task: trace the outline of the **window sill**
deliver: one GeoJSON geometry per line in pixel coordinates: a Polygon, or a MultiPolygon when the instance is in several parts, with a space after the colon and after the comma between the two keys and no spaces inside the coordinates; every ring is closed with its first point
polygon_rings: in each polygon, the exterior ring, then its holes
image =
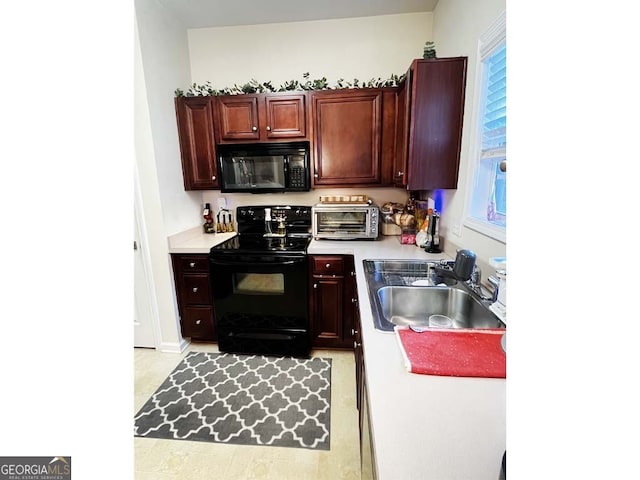
{"type": "Polygon", "coordinates": [[[506,244],[506,228],[499,227],[471,218],[466,218],[463,223],[464,226],[468,228],[491,238],[501,243],[506,244]]]}

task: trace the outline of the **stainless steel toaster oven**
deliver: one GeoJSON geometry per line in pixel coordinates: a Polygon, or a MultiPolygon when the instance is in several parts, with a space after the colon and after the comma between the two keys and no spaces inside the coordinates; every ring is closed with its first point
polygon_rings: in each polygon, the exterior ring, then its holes
{"type": "Polygon", "coordinates": [[[314,239],[350,240],[361,239],[377,239],[379,234],[379,221],[380,215],[378,206],[370,204],[316,204],[312,209],[312,230],[314,239]]]}

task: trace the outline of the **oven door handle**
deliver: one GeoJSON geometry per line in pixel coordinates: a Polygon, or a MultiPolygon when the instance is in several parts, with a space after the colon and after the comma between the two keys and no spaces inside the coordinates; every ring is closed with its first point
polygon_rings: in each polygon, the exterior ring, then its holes
{"type": "Polygon", "coordinates": [[[299,259],[280,261],[282,260],[270,261],[262,261],[248,262],[244,260],[240,260],[234,261],[235,260],[224,261],[217,259],[211,257],[210,262],[216,265],[231,266],[251,266],[249,267],[257,266],[280,265],[293,265],[298,263],[302,263],[306,261],[304,257],[299,259]]]}

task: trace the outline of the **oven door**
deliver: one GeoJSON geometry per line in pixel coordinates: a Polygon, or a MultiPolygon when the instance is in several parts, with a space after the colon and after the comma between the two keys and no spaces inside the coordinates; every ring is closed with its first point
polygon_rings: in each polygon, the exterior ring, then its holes
{"type": "Polygon", "coordinates": [[[314,209],[313,220],[313,236],[317,238],[331,238],[340,239],[365,238],[369,237],[370,225],[368,209],[336,209],[328,208],[326,209],[318,208],[314,209]]]}
{"type": "Polygon", "coordinates": [[[310,338],[308,321],[307,261],[304,255],[249,255],[239,254],[210,255],[212,290],[219,350],[223,352],[272,354],[306,356],[310,350],[310,338]]]}

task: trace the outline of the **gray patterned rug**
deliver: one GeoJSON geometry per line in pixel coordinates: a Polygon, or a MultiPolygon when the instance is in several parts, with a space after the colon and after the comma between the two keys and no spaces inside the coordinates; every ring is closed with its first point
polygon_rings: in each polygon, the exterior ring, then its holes
{"type": "Polygon", "coordinates": [[[304,359],[265,356],[192,352],[186,356],[135,416],[134,436],[239,444],[280,446],[327,450],[330,446],[330,393],[331,359],[319,358],[304,359]]]}

